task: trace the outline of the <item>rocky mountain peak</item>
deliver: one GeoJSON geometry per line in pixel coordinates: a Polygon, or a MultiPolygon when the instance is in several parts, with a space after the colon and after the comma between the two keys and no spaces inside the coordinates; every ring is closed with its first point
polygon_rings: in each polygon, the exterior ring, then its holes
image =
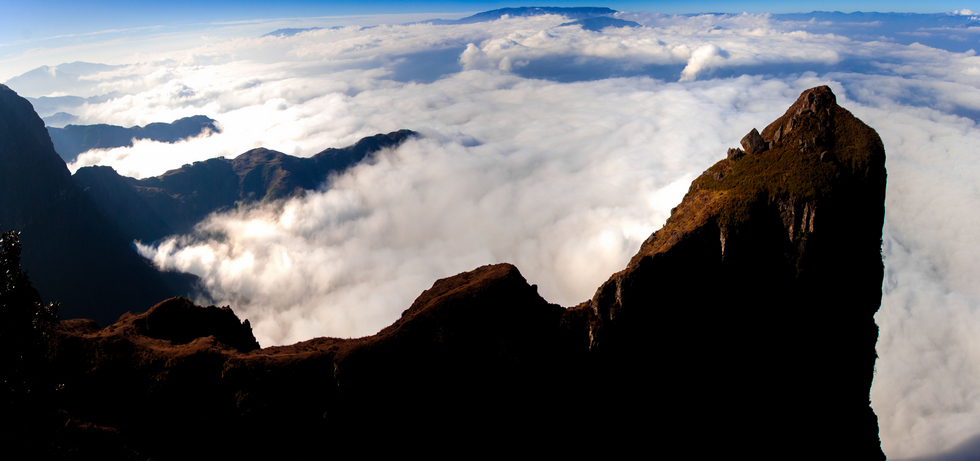
{"type": "MultiPolygon", "coordinates": [[[[840,110],[849,115],[847,111],[840,108],[837,104],[835,95],[828,86],[820,86],[805,91],[790,108],[786,111],[784,115],[772,123],[763,130],[762,137],[769,143],[785,143],[789,138],[793,138],[801,152],[814,150],[824,147],[831,148],[834,119],[838,116],[843,116],[840,110]]],[[[826,150],[819,150],[821,154],[826,150]]]]}
{"type": "Polygon", "coordinates": [[[55,361],[64,371],[65,410],[118,429],[119,438],[143,457],[182,458],[181,448],[156,444],[158,440],[184,439],[206,453],[239,456],[282,455],[282,439],[292,440],[289,457],[303,458],[331,450],[358,449],[381,438],[412,442],[437,435],[448,443],[517,443],[514,434],[529,434],[531,446],[549,447],[583,430],[590,440],[612,441],[616,444],[574,444],[578,452],[648,449],[651,438],[710,459],[745,451],[763,459],[833,459],[844,453],[856,459],[883,459],[869,397],[878,331],[872,316],[880,305],[883,268],[880,251],[886,176],[884,150],[877,133],[837,104],[829,87],[810,89],[779,119],[749,140],[768,147],[719,160],[694,182],[665,225],[645,242],[627,266],[600,286],[591,300],[567,309],[547,303],[511,264],[486,266],[435,282],[390,326],[371,336],[356,339],[318,338],[293,345],[260,349],[220,347],[223,327],[243,334],[247,328],[225,309],[192,307],[186,300],[169,300],[144,315],[145,329],[132,314],[102,331],[80,321],[62,322],[55,361]],[[244,437],[252,443],[228,447],[227,437],[244,437]],[[117,402],[142,402],[139,411],[117,402]]]}
{"type": "MultiPolygon", "coordinates": [[[[741,141],[745,151],[734,150],[695,180],[664,226],[645,241],[626,269],[612,276],[582,308],[589,312],[589,348],[615,360],[627,371],[629,362],[658,356],[670,374],[684,377],[670,392],[711,394],[724,388],[754,402],[751,408],[723,399],[709,399],[713,406],[735,412],[750,411],[775,421],[795,419],[794,411],[808,411],[810,419],[791,431],[757,420],[756,427],[780,442],[769,447],[772,454],[798,446],[809,446],[814,434],[836,434],[838,447],[880,459],[876,423],[868,398],[878,333],[872,317],[880,304],[882,271],[880,240],[884,214],[885,152],[876,132],[838,105],[829,86],[805,90],[785,114],[759,133],[754,129],[741,141]],[[801,391],[811,400],[790,412],[778,406],[801,391]],[[717,366],[711,371],[699,368],[706,359],[717,366]],[[794,382],[796,387],[773,387],[774,382],[794,382]],[[664,356],[679,347],[683,356],[664,356]],[[847,423],[840,423],[841,414],[853,415],[847,423]],[[848,427],[834,432],[831,426],[848,427]]],[[[759,448],[751,439],[738,438],[731,443],[759,448]]],[[[683,406],[675,408],[677,418],[685,418],[683,406]]]]}

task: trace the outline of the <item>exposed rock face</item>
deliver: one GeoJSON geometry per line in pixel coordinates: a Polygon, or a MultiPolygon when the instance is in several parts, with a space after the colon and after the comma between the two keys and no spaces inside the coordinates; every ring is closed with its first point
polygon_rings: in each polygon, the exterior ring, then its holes
{"type": "Polygon", "coordinates": [[[878,330],[872,318],[880,303],[882,272],[880,245],[885,186],[884,149],[876,133],[836,104],[827,86],[809,90],[760,136],[773,147],[737,160],[723,159],[697,179],[663,228],[652,235],[625,268],[599,287],[592,299],[568,310],[546,303],[510,264],[487,266],[435,282],[393,325],[370,337],[354,339],[319,338],[289,346],[238,352],[204,330],[192,333],[200,338],[152,338],[130,316],[99,332],[80,321],[63,322],[56,360],[65,372],[64,408],[75,418],[115,429],[142,456],[177,458],[183,454],[159,440],[180,439],[203,447],[201,454],[280,454],[279,440],[289,438],[294,457],[353,447],[383,437],[414,444],[417,436],[450,444],[477,441],[496,445],[518,444],[523,435],[534,445],[606,452],[658,444],[676,450],[697,450],[697,457],[714,458],[745,451],[760,459],[881,459],[876,419],[868,404],[878,330]],[[216,443],[224,439],[249,441],[245,446],[216,443]],[[141,401],[139,410],[120,402],[141,401]]]}
{"type": "Polygon", "coordinates": [[[263,148],[251,149],[232,160],[221,157],[193,163],[155,177],[137,179],[121,176],[109,167],[86,167],[78,169],[72,178],[125,234],[129,240],[154,241],[169,235],[186,233],[210,213],[234,208],[237,204],[273,200],[302,194],[321,185],[331,173],[341,172],[383,148],[392,148],[418,134],[409,130],[399,131],[367,137],[348,147],[327,149],[309,158],[300,158],[263,148]]]}
{"type": "MultiPolygon", "coordinates": [[[[873,376],[877,327],[872,319],[880,304],[883,269],[880,252],[886,175],[884,149],[876,133],[838,105],[828,86],[805,91],[797,102],[747,147],[772,142],[772,149],[734,161],[725,159],[712,167],[697,180],[665,225],[644,243],[627,268],[602,285],[589,303],[578,308],[590,311],[591,350],[619,363],[627,383],[641,382],[642,374],[631,369],[635,363],[650,363],[666,376],[658,391],[683,398],[660,401],[654,406],[666,418],[698,427],[706,418],[727,428],[717,439],[727,447],[775,457],[804,448],[808,456],[827,459],[845,452],[857,459],[883,458],[877,436],[877,422],[868,401],[873,376]]],[[[690,426],[679,424],[683,429],[668,437],[686,437],[690,426]]]]}
{"type": "Polygon", "coordinates": [[[128,310],[144,309],[167,297],[187,294],[192,290],[189,276],[161,274],[130,247],[130,243],[74,183],[64,161],[56,154],[44,125],[29,102],[5,86],[0,85],[0,229],[21,230],[22,264],[45,301],[60,300],[62,317],[91,317],[107,325],[128,310]]]}
{"type": "Polygon", "coordinates": [[[745,152],[749,154],[758,154],[768,149],[768,146],[756,129],[754,127],[740,142],[741,145],[745,152]]]}

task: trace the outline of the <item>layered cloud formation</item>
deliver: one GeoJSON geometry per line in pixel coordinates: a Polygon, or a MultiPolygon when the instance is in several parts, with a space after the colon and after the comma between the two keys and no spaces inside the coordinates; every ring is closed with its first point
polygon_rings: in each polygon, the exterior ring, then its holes
{"type": "MultiPolygon", "coordinates": [[[[662,224],[696,175],[725,155],[744,134],[775,119],[806,88],[829,83],[841,104],[878,131],[886,147],[889,175],[883,245],[885,264],[877,369],[871,395],[886,455],[894,459],[937,454],[980,434],[980,230],[980,155],[980,59],[972,49],[930,47],[885,34],[886,26],[751,15],[670,16],[642,13],[617,15],[645,26],[593,31],[563,24],[565,17],[542,16],[457,25],[420,24],[314,30],[289,37],[237,38],[153,56],[79,76],[95,94],[119,92],[113,99],[75,106],[79,122],[139,125],[202,113],[221,122],[223,133],[170,145],[139,141],[132,147],[85,153],[70,168],[100,163],[132,176],[153,176],[186,163],[221,155],[232,157],[259,145],[302,157],[367,136],[408,127],[425,135],[334,178],[312,195],[211,216],[193,234],[138,244],[141,252],[161,267],[196,273],[205,283],[209,303],[229,304],[250,321],[264,347],[325,335],[346,337],[371,334],[390,323],[434,280],[488,263],[514,262],[547,300],[567,306],[586,300],[606,277],[623,267],[641,242],[662,224]]],[[[915,33],[962,37],[980,45],[968,27],[951,32],[923,27],[915,33]]]]}

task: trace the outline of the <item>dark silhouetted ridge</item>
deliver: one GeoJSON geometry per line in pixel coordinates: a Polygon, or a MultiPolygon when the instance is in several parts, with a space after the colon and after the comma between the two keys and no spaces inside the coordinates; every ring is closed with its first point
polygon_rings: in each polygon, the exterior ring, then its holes
{"type": "Polygon", "coordinates": [[[63,160],[56,154],[44,125],[29,102],[5,86],[0,85],[0,228],[21,230],[22,262],[31,280],[46,301],[62,301],[61,313],[64,318],[83,317],[93,318],[104,324],[112,322],[127,310],[142,310],[167,297],[188,294],[191,290],[191,276],[160,273],[147,261],[138,255],[120,231],[75,184],[63,160]]]}
{"type": "Polygon", "coordinates": [[[137,179],[120,176],[110,167],[84,167],[77,170],[72,178],[124,233],[129,240],[154,241],[169,235],[188,233],[199,222],[213,212],[230,210],[241,204],[274,200],[301,195],[322,185],[331,173],[340,173],[381,149],[395,147],[418,134],[408,129],[363,138],[352,146],[327,149],[309,158],[296,157],[263,148],[252,149],[231,160],[221,157],[193,163],[155,177],[137,179]]]}
{"type": "Polygon", "coordinates": [[[145,126],[124,127],[104,124],[92,125],[68,125],[63,128],[47,127],[56,152],[68,163],[74,162],[78,155],[92,149],[103,149],[132,146],[134,140],[147,140],[170,143],[198,136],[205,133],[219,133],[220,129],[214,120],[202,115],[178,119],[171,123],[152,123],[145,126]]]}
{"type": "Polygon", "coordinates": [[[229,307],[220,308],[213,306],[202,308],[183,298],[172,298],[154,306],[145,313],[131,317],[136,333],[152,338],[166,340],[174,344],[186,344],[198,338],[212,336],[216,341],[242,352],[248,352],[260,348],[254,337],[248,320],[240,321],[229,307]]]}
{"type": "MultiPolygon", "coordinates": [[[[756,131],[695,181],[663,227],[648,238],[627,266],[600,286],[592,299],[567,309],[546,302],[512,264],[488,265],[435,282],[390,326],[371,336],[353,339],[324,338],[250,351],[244,326],[228,311],[194,307],[183,300],[170,300],[141,317],[128,315],[102,331],[82,321],[61,322],[55,362],[62,372],[64,411],[81,424],[115,428],[121,441],[144,458],[175,459],[184,457],[183,444],[195,445],[197,455],[307,457],[358,450],[382,440],[399,451],[530,448],[587,455],[633,455],[654,445],[684,457],[723,459],[737,452],[761,459],[882,459],[875,416],[868,404],[878,330],[872,318],[880,304],[883,269],[880,251],[886,175],[884,149],[877,133],[838,105],[829,87],[808,89],[784,115],[760,132],[756,131]],[[150,324],[153,315],[166,315],[162,330],[150,324]],[[227,327],[247,340],[223,339],[227,327]],[[146,331],[140,329],[137,318],[146,318],[146,331]]],[[[273,162],[282,154],[255,150],[244,158],[273,162]]],[[[80,442],[66,436],[61,447],[79,447],[80,442]]]]}
{"type": "Polygon", "coordinates": [[[869,397],[876,356],[877,329],[873,317],[880,305],[883,268],[880,251],[886,176],[884,147],[876,132],[839,106],[828,86],[807,89],[785,114],[759,133],[754,129],[730,155],[698,177],[664,226],[645,241],[626,269],[602,285],[591,301],[577,308],[588,312],[591,349],[612,363],[612,381],[628,382],[634,394],[644,394],[647,374],[633,365],[656,357],[656,367],[671,378],[659,384],[656,392],[681,397],[665,401],[651,396],[650,407],[678,425],[664,434],[669,438],[690,438],[688,427],[698,427],[709,420],[728,429],[712,436],[716,443],[735,451],[749,451],[767,458],[798,458],[797,450],[821,460],[847,453],[857,459],[883,459],[869,397]]]}

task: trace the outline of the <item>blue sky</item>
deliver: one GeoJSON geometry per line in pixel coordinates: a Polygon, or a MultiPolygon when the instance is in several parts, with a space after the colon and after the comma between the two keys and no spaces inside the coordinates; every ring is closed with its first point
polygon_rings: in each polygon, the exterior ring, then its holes
{"type": "Polygon", "coordinates": [[[783,13],[821,11],[859,11],[941,13],[966,8],[980,11],[980,4],[973,5],[958,1],[936,1],[932,2],[863,0],[783,1],[760,0],[748,1],[730,1],[722,0],[687,2],[673,0],[645,1],[620,0],[569,1],[559,0],[506,2],[498,1],[443,1],[397,2],[382,0],[351,1],[347,0],[314,1],[292,0],[278,2],[221,0],[204,2],[189,0],[135,2],[118,0],[82,1],[45,0],[29,2],[2,0],[0,7],[0,82],[42,65],[55,65],[80,59],[103,62],[114,61],[130,55],[133,41],[144,41],[143,51],[165,45],[167,40],[176,34],[198,33],[224,37],[249,35],[262,30],[249,28],[248,24],[271,24],[275,27],[302,27],[330,25],[396,23],[439,17],[450,19],[481,11],[515,6],[601,6],[623,11],[640,11],[676,14],[713,12],[736,13],[783,13]],[[368,15],[376,16],[369,19],[358,19],[368,15]]]}
{"type": "Polygon", "coordinates": [[[0,2],[4,14],[0,20],[0,45],[27,38],[38,39],[61,35],[87,33],[109,29],[261,19],[279,17],[335,16],[339,15],[442,12],[451,13],[476,12],[511,6],[604,6],[619,10],[678,13],[719,12],[781,13],[819,11],[860,11],[938,13],[971,7],[966,2],[950,1],[927,2],[866,0],[848,1],[831,0],[817,1],[727,1],[723,0],[688,2],[666,0],[660,1],[565,1],[561,0],[508,2],[492,1],[440,1],[398,2],[379,0],[349,1],[314,1],[292,0],[280,2],[223,0],[203,2],[186,0],[137,2],[113,0],[91,1],[76,1],[46,0],[29,2],[17,0],[0,2]]]}

